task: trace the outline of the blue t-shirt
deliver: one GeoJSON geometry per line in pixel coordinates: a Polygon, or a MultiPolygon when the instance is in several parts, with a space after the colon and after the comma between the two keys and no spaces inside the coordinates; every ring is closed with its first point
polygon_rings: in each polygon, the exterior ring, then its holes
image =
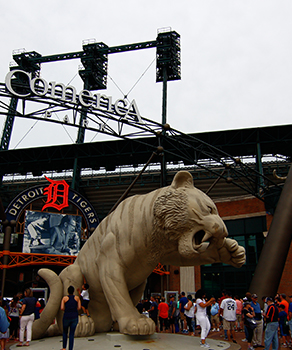
{"type": "Polygon", "coordinates": [[[253,317],[257,320],[261,320],[262,316],[261,318],[261,308],[259,303],[257,302],[255,303],[251,302],[250,304],[253,308],[255,313],[255,317],[253,317]]]}
{"type": "Polygon", "coordinates": [[[278,313],[280,314],[278,315],[279,319],[279,324],[281,325],[285,325],[285,323],[287,319],[287,314],[284,310],[278,313]]]}
{"type": "Polygon", "coordinates": [[[291,312],[292,314],[292,301],[289,305],[288,312],[291,312]]]}
{"type": "Polygon", "coordinates": [[[23,300],[23,304],[27,305],[26,306],[26,308],[24,310],[22,315],[25,316],[33,314],[35,312],[35,308],[37,300],[35,297],[25,297],[23,300]]]}
{"type": "Polygon", "coordinates": [[[219,310],[219,305],[217,302],[211,306],[211,315],[213,316],[217,314],[219,310]]]}
{"type": "Polygon", "coordinates": [[[183,297],[179,300],[180,306],[180,311],[184,313],[185,310],[184,307],[188,302],[188,301],[187,297],[183,297]]]}
{"type": "Polygon", "coordinates": [[[156,302],[151,302],[151,306],[149,312],[150,319],[151,318],[157,318],[158,314],[158,306],[156,302]],[[153,311],[152,309],[151,311],[152,307],[154,307],[153,311]]]}

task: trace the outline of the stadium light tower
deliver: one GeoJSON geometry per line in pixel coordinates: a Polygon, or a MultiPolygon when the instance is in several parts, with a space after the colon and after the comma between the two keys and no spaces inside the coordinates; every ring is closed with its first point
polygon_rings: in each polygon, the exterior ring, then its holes
{"type": "MultiPolygon", "coordinates": [[[[156,82],[163,82],[162,124],[166,124],[167,86],[167,81],[181,79],[180,72],[180,35],[169,28],[165,28],[158,31],[156,40],[152,41],[109,47],[102,42],[98,43],[90,41],[84,42],[82,51],[44,56],[34,51],[30,52],[18,52],[13,54],[13,58],[18,66],[9,67],[11,70],[20,69],[33,75],[31,76],[38,76],[40,72],[41,64],[46,63],[72,59],[81,59],[82,64],[84,69],[79,70],[79,74],[84,83],[84,89],[89,91],[107,89],[107,79],[108,55],[110,54],[157,47],[156,60],[156,82]]],[[[16,114],[18,99],[17,97],[12,96],[1,139],[0,150],[8,150],[13,128],[14,119],[16,114]]],[[[84,142],[85,134],[85,126],[87,115],[87,110],[84,106],[81,111],[80,116],[78,134],[76,142],[80,144],[84,142]]],[[[76,158],[73,167],[73,173],[72,188],[76,190],[79,186],[79,182],[81,169],[78,165],[78,158],[76,158]]],[[[21,77],[17,77],[16,82],[20,88],[25,88],[25,82],[21,82],[21,77]]]]}
{"type": "MultiPolygon", "coordinates": [[[[162,133],[163,135],[167,129],[167,82],[174,80],[181,80],[181,70],[180,47],[180,35],[174,31],[171,30],[171,28],[163,28],[158,30],[158,33],[156,41],[157,52],[156,67],[156,82],[163,82],[162,97],[162,123],[165,127],[162,133]]],[[[164,154],[162,154],[161,165],[161,187],[166,186],[166,163],[164,154]]],[[[163,146],[163,136],[160,142],[160,146],[164,147],[163,146]]]]}

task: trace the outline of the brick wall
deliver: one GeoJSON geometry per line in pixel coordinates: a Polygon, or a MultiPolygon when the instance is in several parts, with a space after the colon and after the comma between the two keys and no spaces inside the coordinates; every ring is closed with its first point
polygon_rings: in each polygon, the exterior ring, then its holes
{"type": "Polygon", "coordinates": [[[180,293],[180,273],[179,275],[180,267],[178,266],[170,266],[170,270],[169,289],[172,291],[179,291],[180,293]]]}
{"type": "Polygon", "coordinates": [[[261,216],[265,211],[264,203],[260,200],[256,198],[252,197],[248,197],[246,198],[240,198],[221,201],[216,201],[215,203],[217,207],[219,214],[222,218],[239,216],[240,217],[244,216],[248,217],[251,214],[257,214],[261,213],[261,216]]]}

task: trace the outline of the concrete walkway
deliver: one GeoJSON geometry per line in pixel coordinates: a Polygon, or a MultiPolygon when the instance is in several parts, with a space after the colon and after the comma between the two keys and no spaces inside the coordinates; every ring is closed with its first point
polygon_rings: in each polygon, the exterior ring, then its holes
{"type": "MultiPolygon", "coordinates": [[[[79,338],[75,338],[74,345],[74,350],[157,350],[206,350],[200,346],[200,337],[186,336],[181,334],[161,333],[156,333],[151,336],[129,336],[114,332],[110,333],[100,333],[90,337],[79,338]]],[[[60,350],[62,347],[62,339],[61,335],[56,337],[46,338],[32,341],[29,347],[24,346],[23,349],[40,350],[60,350]]],[[[230,343],[226,341],[211,339],[208,338],[207,341],[210,346],[210,350],[241,350],[241,345],[230,343]]],[[[20,349],[16,344],[10,345],[9,349],[13,350],[20,349]]]]}

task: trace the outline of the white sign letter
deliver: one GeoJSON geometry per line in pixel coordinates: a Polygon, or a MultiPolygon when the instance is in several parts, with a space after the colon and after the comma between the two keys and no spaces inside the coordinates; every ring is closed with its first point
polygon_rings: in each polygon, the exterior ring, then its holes
{"type": "Polygon", "coordinates": [[[21,70],[12,70],[6,75],[5,82],[6,86],[9,91],[10,92],[14,95],[18,96],[19,97],[26,97],[30,95],[30,93],[24,94],[20,94],[14,91],[11,85],[11,80],[14,74],[17,73],[21,73],[26,74],[30,82],[31,76],[31,74],[21,70]]]}
{"type": "Polygon", "coordinates": [[[128,113],[124,110],[120,109],[122,107],[117,104],[122,103],[124,108],[127,106],[127,101],[123,99],[118,99],[115,103],[115,110],[117,114],[121,116],[124,116],[128,113]]]}
{"type": "Polygon", "coordinates": [[[61,100],[64,101],[69,101],[75,104],[76,102],[76,91],[75,87],[71,86],[65,86],[65,85],[61,83],[56,83],[55,81],[49,83],[51,86],[51,97],[56,99],[59,98],[55,95],[61,95],[61,100]],[[70,96],[67,95],[69,95],[67,90],[70,90],[72,95],[70,100],[65,98],[70,96]],[[56,91],[57,86],[59,89],[61,89],[56,91]]]}
{"type": "Polygon", "coordinates": [[[142,123],[141,115],[140,114],[136,103],[134,99],[133,99],[131,103],[130,104],[127,114],[127,116],[130,115],[132,115],[136,117],[136,121],[140,123],[142,123]]]}
{"type": "Polygon", "coordinates": [[[38,96],[45,96],[48,91],[48,84],[44,79],[37,77],[30,81],[30,87],[33,93],[38,96]],[[39,85],[38,82],[41,82],[42,84],[42,86],[39,85]],[[42,90],[44,91],[41,91],[42,90]]]}
{"type": "Polygon", "coordinates": [[[85,107],[90,107],[92,104],[93,103],[92,99],[93,95],[90,91],[86,90],[82,90],[79,94],[79,100],[82,106],[83,105],[85,107]],[[84,97],[88,102],[87,104],[84,100],[84,97]]]}

